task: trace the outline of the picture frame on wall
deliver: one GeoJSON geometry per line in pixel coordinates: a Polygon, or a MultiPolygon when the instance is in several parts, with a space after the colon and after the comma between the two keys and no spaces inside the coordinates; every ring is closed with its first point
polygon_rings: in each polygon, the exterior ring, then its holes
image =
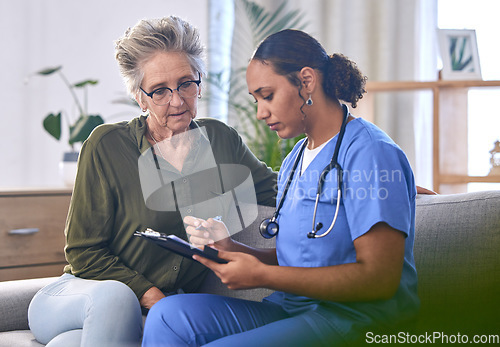
{"type": "Polygon", "coordinates": [[[439,49],[443,65],[440,77],[444,80],[482,80],[479,57],[475,30],[469,29],[438,29],[438,35],[439,49]]]}

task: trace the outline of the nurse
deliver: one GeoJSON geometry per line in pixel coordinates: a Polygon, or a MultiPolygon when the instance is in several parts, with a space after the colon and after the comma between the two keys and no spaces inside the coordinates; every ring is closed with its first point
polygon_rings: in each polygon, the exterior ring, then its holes
{"type": "Polygon", "coordinates": [[[285,30],[268,37],[260,44],[250,62],[247,71],[248,90],[258,105],[257,116],[282,138],[291,138],[305,134],[284,161],[279,173],[277,214],[261,232],[277,233],[276,249],[254,249],[230,239],[223,222],[189,217],[184,218],[191,242],[199,245],[213,243],[228,264],[219,264],[201,257],[194,258],[210,268],[230,289],[269,288],[276,291],[261,303],[205,294],[170,295],[153,306],[146,321],[143,346],[177,345],[196,346],[284,346],[337,345],[364,340],[365,333],[376,330],[387,334],[412,320],[418,311],[417,278],[413,256],[416,188],[412,171],[405,154],[385,133],[372,124],[349,114],[345,102],[354,107],[365,92],[365,78],[352,61],[340,54],[328,55],[316,39],[301,31],[285,30]],[[316,201],[318,182],[325,167],[331,163],[333,156],[335,165],[324,177],[321,194],[316,201]]]}

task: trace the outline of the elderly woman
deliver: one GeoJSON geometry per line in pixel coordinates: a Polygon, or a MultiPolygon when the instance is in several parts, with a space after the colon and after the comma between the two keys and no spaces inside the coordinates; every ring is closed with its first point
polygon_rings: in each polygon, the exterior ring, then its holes
{"type": "Polygon", "coordinates": [[[274,205],[276,176],[268,167],[257,159],[243,143],[235,130],[214,119],[196,119],[201,79],[206,74],[202,58],[203,50],[197,30],[180,18],[170,17],[157,20],[142,20],[116,42],[116,58],[130,94],[134,96],[145,114],[126,122],[102,125],[95,130],[81,149],[77,176],[65,230],[66,242],[65,252],[68,263],[60,279],[37,292],[29,307],[29,325],[37,340],[48,345],[124,346],[141,344],[142,322],[141,308],[149,309],[162,298],[171,293],[196,291],[204,278],[206,268],[200,264],[172,253],[134,235],[135,231],[150,228],[187,239],[179,208],[192,204],[188,189],[175,196],[176,211],[162,207],[169,202],[149,203],[148,198],[155,193],[145,194],[145,185],[154,184],[148,174],[142,175],[140,168],[141,158],[150,153],[156,164],[174,180],[195,171],[198,163],[207,161],[207,147],[215,164],[236,164],[245,166],[251,171],[258,204],[274,205]],[[193,130],[204,136],[183,136],[193,130]]]}

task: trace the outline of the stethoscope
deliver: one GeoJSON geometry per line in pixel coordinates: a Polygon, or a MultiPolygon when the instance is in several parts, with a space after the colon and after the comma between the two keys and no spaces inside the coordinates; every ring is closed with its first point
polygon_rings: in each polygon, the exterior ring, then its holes
{"type": "MultiPolygon", "coordinates": [[[[342,168],[338,162],[339,149],[344,135],[349,114],[347,105],[343,105],[344,115],[337,142],[335,148],[333,156],[330,162],[322,171],[318,181],[316,197],[313,215],[312,230],[307,235],[308,238],[320,238],[324,237],[330,233],[334,226],[338,215],[340,204],[343,172],[342,168]],[[337,200],[335,214],[332,222],[329,228],[323,234],[317,235],[317,233],[324,225],[320,222],[316,224],[316,216],[319,200],[325,180],[326,176],[333,168],[337,169],[337,200]]],[[[277,235],[279,231],[279,225],[277,221],[277,218],[283,205],[292,180],[305,148],[307,145],[307,140],[305,140],[299,151],[287,180],[284,190],[279,202],[276,210],[272,217],[261,222],[259,229],[260,232],[263,237],[268,239],[277,235]]]]}

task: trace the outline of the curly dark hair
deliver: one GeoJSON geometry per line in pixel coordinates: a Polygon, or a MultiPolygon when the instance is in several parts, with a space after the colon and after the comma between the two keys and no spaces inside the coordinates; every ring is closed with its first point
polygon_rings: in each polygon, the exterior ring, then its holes
{"type": "Polygon", "coordinates": [[[333,54],[329,56],[319,42],[307,33],[299,30],[287,29],[271,35],[262,41],[253,55],[252,60],[257,60],[270,64],[276,73],[286,76],[290,82],[298,87],[300,93],[301,85],[296,73],[306,66],[319,70],[323,75],[323,87],[326,95],[335,100],[341,100],[350,103],[354,109],[358,102],[366,92],[365,88],[367,77],[363,75],[354,62],[342,54],[333,54]]]}

